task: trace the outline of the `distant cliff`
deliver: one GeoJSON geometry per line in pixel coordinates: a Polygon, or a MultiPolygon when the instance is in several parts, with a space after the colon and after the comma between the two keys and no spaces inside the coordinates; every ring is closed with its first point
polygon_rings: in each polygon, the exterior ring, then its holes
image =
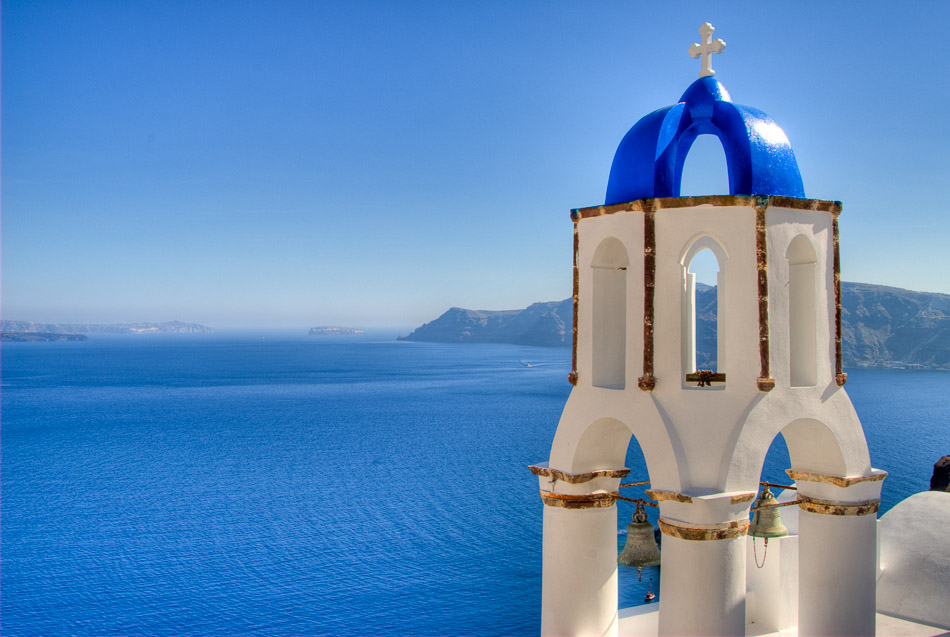
{"type": "Polygon", "coordinates": [[[535,303],[522,310],[488,311],[453,307],[438,318],[425,324],[399,340],[437,342],[488,343],[502,343],[549,346],[570,346],[572,337],[572,302],[570,298],[560,302],[535,303]]]}
{"type": "Polygon", "coordinates": [[[950,369],[950,295],[920,292],[876,285],[855,283],[842,283],[843,348],[845,365],[856,366],[918,367],[950,369]]]}
{"type": "MultiPolygon", "coordinates": [[[[842,282],[843,353],[845,365],[849,367],[912,367],[950,369],[950,295],[912,291],[870,284],[842,282]]],[[[436,342],[489,343],[553,346],[570,346],[572,335],[572,302],[568,299],[560,302],[536,303],[523,310],[489,311],[452,308],[436,319],[418,328],[400,340],[436,342]]],[[[697,362],[699,367],[712,367],[715,363],[716,328],[716,287],[697,284],[697,362]]]]}
{"type": "Polygon", "coordinates": [[[16,321],[2,320],[0,324],[0,331],[14,333],[41,333],[76,334],[138,334],[155,333],[174,334],[197,333],[213,333],[214,329],[202,325],[173,321],[157,323],[99,324],[74,324],[40,323],[25,321],[16,321]]]}

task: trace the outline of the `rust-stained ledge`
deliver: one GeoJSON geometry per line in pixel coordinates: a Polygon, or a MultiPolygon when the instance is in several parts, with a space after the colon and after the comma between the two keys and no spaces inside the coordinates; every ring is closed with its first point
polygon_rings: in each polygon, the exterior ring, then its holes
{"type": "Polygon", "coordinates": [[[735,521],[711,527],[688,527],[675,524],[660,516],[657,524],[663,534],[680,539],[695,541],[705,541],[729,539],[746,536],[750,525],[749,521],[735,521]]]}
{"type": "Polygon", "coordinates": [[[631,470],[627,468],[608,470],[599,470],[577,474],[572,474],[556,469],[534,465],[530,465],[529,470],[535,475],[565,482],[569,484],[579,484],[591,481],[600,478],[615,478],[619,479],[627,476],[631,470]]]}
{"type": "Polygon", "coordinates": [[[616,494],[610,493],[597,493],[578,495],[557,494],[548,492],[542,490],[540,492],[542,500],[545,505],[558,508],[573,509],[606,508],[614,506],[616,499],[616,494]]]}
{"type": "Polygon", "coordinates": [[[658,502],[663,501],[674,501],[682,503],[693,503],[693,497],[681,493],[668,491],[650,489],[645,491],[646,496],[651,499],[658,502]]]}
{"type": "Polygon", "coordinates": [[[826,515],[843,516],[860,516],[876,514],[880,505],[880,499],[867,500],[859,502],[848,503],[834,502],[803,496],[799,493],[799,499],[798,504],[801,509],[808,512],[826,515]]]}
{"type": "Polygon", "coordinates": [[[810,472],[787,469],[786,472],[790,478],[796,481],[810,482],[831,484],[838,487],[845,488],[863,482],[883,481],[889,473],[883,471],[869,475],[852,477],[842,477],[826,475],[810,472]]]}
{"type": "Polygon", "coordinates": [[[754,500],[757,494],[758,493],[752,492],[749,492],[737,495],[731,497],[730,502],[732,504],[738,504],[746,502],[750,502],[754,500]]]}

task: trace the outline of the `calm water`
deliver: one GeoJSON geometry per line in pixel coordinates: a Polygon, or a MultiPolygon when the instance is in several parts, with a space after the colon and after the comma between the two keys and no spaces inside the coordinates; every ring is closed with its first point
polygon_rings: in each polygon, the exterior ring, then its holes
{"type": "MultiPolygon", "coordinates": [[[[441,345],[323,339],[200,337],[96,339],[81,343],[5,343],[2,350],[2,565],[0,572],[0,629],[4,635],[174,635],[536,634],[540,622],[541,503],[527,465],[545,459],[567,393],[570,350],[507,346],[441,345]]],[[[885,484],[884,508],[927,486],[934,460],[950,451],[950,375],[939,372],[853,371],[847,388],[864,422],[875,465],[892,472],[885,484]]],[[[621,605],[641,603],[646,584],[621,568],[621,605]]],[[[788,461],[783,443],[774,444],[764,476],[781,481],[788,461]]],[[[646,473],[634,444],[627,460],[635,476],[646,473]]],[[[619,517],[622,530],[632,512],[623,506],[619,517]]]]}

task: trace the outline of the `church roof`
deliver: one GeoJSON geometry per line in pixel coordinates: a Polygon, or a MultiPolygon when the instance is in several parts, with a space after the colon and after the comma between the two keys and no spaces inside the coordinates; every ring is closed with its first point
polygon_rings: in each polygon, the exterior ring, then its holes
{"type": "Polygon", "coordinates": [[[610,172],[605,206],[647,198],[678,197],[685,158],[696,137],[701,134],[714,134],[722,144],[727,161],[730,195],[772,195],[805,198],[804,188],[793,150],[784,132],[770,117],[760,110],[734,103],[722,83],[711,76],[704,76],[692,83],[676,104],[655,111],[645,116],[628,131],[617,149],[610,172]]]}

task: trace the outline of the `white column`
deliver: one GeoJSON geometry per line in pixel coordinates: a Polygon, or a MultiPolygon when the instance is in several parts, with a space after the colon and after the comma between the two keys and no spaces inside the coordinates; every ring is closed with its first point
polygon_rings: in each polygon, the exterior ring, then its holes
{"type": "Polygon", "coordinates": [[[799,519],[800,538],[799,573],[799,634],[803,636],[840,635],[874,635],[876,606],[876,515],[857,516],[820,514],[802,510],[799,519]]]}
{"type": "Polygon", "coordinates": [[[660,502],[661,515],[659,525],[663,535],[661,549],[661,572],[658,635],[741,635],[745,634],[746,564],[746,538],[749,506],[756,493],[734,492],[692,496],[684,494],[650,490],[648,496],[660,502]]]}
{"type": "Polygon", "coordinates": [[[877,506],[884,472],[875,472],[872,476],[855,479],[831,478],[815,475],[816,480],[804,481],[798,476],[799,497],[806,501],[800,504],[799,525],[799,635],[811,637],[837,635],[874,635],[876,618],[876,568],[877,506]],[[828,479],[841,481],[844,486],[827,483],[828,479]]]}
{"type": "Polygon", "coordinates": [[[545,505],[543,515],[543,565],[542,588],[542,635],[618,635],[617,515],[616,506],[604,508],[570,509],[545,505]]]}
{"type": "Polygon", "coordinates": [[[746,535],[725,539],[689,540],[664,535],[662,542],[661,587],[659,615],[659,635],[745,635],[745,591],[746,535]]]}

